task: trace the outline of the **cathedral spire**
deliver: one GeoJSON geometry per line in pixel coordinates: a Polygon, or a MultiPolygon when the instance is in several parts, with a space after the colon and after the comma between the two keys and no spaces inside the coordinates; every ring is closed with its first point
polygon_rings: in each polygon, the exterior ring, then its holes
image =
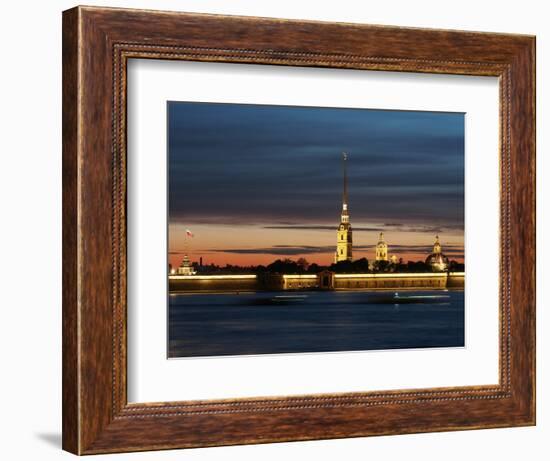
{"type": "Polygon", "coordinates": [[[337,246],[335,256],[335,262],[346,261],[352,261],[352,229],[349,221],[348,206],[348,196],[347,173],[347,153],[342,152],[343,170],[343,189],[342,206],[341,221],[337,231],[337,246]]]}
{"type": "Polygon", "coordinates": [[[346,207],[347,207],[348,198],[347,185],[347,164],[346,166],[347,160],[347,153],[343,152],[342,154],[343,158],[343,167],[344,181],[343,198],[343,202],[346,207]]]}
{"type": "Polygon", "coordinates": [[[348,197],[347,174],[347,153],[343,152],[342,151],[343,167],[343,188],[342,211],[342,218],[341,222],[345,223],[349,223],[348,206],[348,197]]]}

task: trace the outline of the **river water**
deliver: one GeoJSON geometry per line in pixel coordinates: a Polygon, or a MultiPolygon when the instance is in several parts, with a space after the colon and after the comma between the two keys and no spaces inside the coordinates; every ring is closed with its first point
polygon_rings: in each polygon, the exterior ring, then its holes
{"type": "Polygon", "coordinates": [[[168,354],[170,358],[181,357],[244,355],[287,353],[353,351],[412,348],[447,347],[460,347],[464,345],[464,294],[463,290],[451,291],[432,291],[399,291],[399,297],[421,296],[412,303],[396,303],[392,301],[393,292],[334,291],[330,292],[266,292],[218,294],[173,294],[169,296],[168,354]],[[302,296],[299,298],[280,298],[280,296],[302,296]],[[441,298],[421,298],[424,296],[441,296],[441,298]]]}

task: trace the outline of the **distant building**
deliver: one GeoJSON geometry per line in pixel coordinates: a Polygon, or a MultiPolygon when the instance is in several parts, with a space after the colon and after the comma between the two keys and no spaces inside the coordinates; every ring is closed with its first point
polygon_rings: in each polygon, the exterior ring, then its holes
{"type": "Polygon", "coordinates": [[[376,251],[375,260],[378,261],[388,261],[388,246],[384,239],[383,233],[381,231],[379,235],[379,240],[376,246],[376,251]]]}
{"type": "Polygon", "coordinates": [[[196,272],[191,264],[190,260],[187,254],[185,254],[181,264],[180,265],[177,270],[177,275],[192,275],[196,274],[196,272]]]}
{"type": "Polygon", "coordinates": [[[395,254],[390,257],[390,260],[392,264],[396,264],[398,263],[398,259],[396,255],[395,254]]]}
{"type": "Polygon", "coordinates": [[[436,237],[433,248],[433,252],[429,255],[425,261],[427,265],[431,266],[432,270],[436,272],[441,272],[447,270],[449,266],[449,261],[447,257],[442,253],[442,249],[439,240],[439,236],[436,237]]]}
{"type": "Polygon", "coordinates": [[[347,159],[347,154],[343,152],[343,176],[344,174],[343,195],[341,221],[337,231],[337,245],[334,259],[335,263],[342,261],[352,261],[352,228],[349,220],[348,203],[347,180],[347,169],[346,165],[347,159]]]}

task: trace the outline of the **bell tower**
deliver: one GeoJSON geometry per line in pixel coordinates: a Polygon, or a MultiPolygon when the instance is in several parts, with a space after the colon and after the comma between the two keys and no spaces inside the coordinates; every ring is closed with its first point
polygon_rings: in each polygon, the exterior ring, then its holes
{"type": "Polygon", "coordinates": [[[384,235],[381,231],[379,235],[379,240],[376,246],[376,253],[375,260],[378,261],[388,261],[388,246],[384,239],[384,235]]]}
{"type": "Polygon", "coordinates": [[[342,152],[343,166],[343,195],[342,206],[341,221],[337,231],[337,244],[334,262],[344,261],[352,261],[352,229],[349,221],[348,202],[347,173],[347,154],[342,152]]]}

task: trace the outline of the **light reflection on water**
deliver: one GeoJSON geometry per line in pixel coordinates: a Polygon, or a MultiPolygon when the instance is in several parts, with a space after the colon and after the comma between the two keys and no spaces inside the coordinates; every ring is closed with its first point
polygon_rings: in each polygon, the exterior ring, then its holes
{"type": "Polygon", "coordinates": [[[334,291],[330,292],[267,292],[211,294],[178,294],[169,296],[169,357],[184,357],[342,351],[438,347],[459,347],[464,345],[464,291],[400,291],[398,297],[422,296],[411,303],[392,302],[393,292],[334,291]],[[423,296],[438,296],[424,299],[423,296]]]}

